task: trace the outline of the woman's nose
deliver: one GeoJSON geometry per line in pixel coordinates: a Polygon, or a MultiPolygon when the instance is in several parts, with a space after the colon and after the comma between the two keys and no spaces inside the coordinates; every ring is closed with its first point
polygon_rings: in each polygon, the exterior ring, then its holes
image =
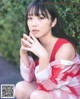
{"type": "Polygon", "coordinates": [[[34,27],[38,25],[37,20],[33,20],[32,23],[33,28],[34,27]]]}

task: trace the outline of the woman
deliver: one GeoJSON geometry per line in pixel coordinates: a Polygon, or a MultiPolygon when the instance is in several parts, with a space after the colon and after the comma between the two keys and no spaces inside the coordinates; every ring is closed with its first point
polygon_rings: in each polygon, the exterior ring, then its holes
{"type": "Polygon", "coordinates": [[[61,21],[57,12],[55,8],[50,0],[34,0],[29,6],[26,13],[26,29],[29,30],[28,34],[23,34],[23,38],[21,40],[20,59],[20,68],[21,74],[24,80],[24,81],[19,82],[16,84],[15,91],[15,95],[17,99],[61,99],[80,99],[80,92],[79,94],[80,88],[80,58],[77,53],[76,50],[76,48],[77,42],[71,38],[67,36],[64,32],[63,25],[62,27],[61,21]]]}

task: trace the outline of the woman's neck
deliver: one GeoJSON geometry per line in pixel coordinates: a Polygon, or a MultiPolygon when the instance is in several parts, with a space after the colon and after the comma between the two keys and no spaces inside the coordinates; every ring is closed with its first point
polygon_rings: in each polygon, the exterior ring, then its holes
{"type": "Polygon", "coordinates": [[[51,35],[46,35],[46,36],[39,38],[40,43],[44,46],[42,47],[46,47],[45,48],[49,46],[55,42],[56,39],[57,38],[51,35]]]}
{"type": "Polygon", "coordinates": [[[51,54],[55,44],[58,39],[59,38],[57,38],[53,36],[46,36],[48,37],[44,37],[40,39],[39,40],[43,47],[45,48],[49,55],[49,59],[51,56],[51,54]]]}

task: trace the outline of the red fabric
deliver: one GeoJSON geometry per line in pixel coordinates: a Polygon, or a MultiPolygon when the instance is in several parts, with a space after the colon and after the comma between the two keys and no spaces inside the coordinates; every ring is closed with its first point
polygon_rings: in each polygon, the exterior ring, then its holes
{"type": "MultiPolygon", "coordinates": [[[[63,44],[70,43],[68,40],[61,38],[59,38],[56,42],[54,46],[51,54],[50,61],[51,62],[55,60],[55,55],[56,53],[63,44]]],[[[58,68],[53,68],[52,71],[52,75],[58,76],[56,75],[60,73],[59,72],[62,70],[58,68]]],[[[41,90],[43,90],[47,91],[46,88],[43,88],[45,87],[41,85],[43,84],[39,84],[41,90]]],[[[57,83],[54,78],[56,77],[52,76],[50,79],[57,84],[57,83]]],[[[36,61],[36,64],[38,64],[38,61],[36,61]]]]}
{"type": "MultiPolygon", "coordinates": [[[[53,48],[50,59],[50,62],[55,60],[55,55],[56,53],[63,44],[70,43],[68,40],[61,38],[59,38],[56,42],[53,48]]],[[[37,59],[35,62],[35,66],[36,66],[40,63],[39,62],[37,59]]],[[[74,48],[76,47],[72,44],[74,48]]]]}
{"type": "MultiPolygon", "coordinates": [[[[31,76],[35,74],[36,79],[35,79],[37,82],[39,87],[37,87],[41,90],[48,92],[52,97],[51,99],[63,99],[61,98],[66,99],[80,99],[80,57],[76,52],[75,50],[75,55],[76,55],[73,60],[71,60],[71,63],[74,63],[70,65],[71,64],[67,65],[66,63],[64,64],[61,63],[61,60],[60,62],[57,60],[55,60],[55,55],[59,49],[63,44],[69,43],[73,45],[74,49],[75,49],[74,45],[67,40],[65,39],[59,38],[61,39],[58,39],[53,48],[52,53],[50,58],[50,62],[49,66],[51,66],[50,69],[51,67],[51,71],[47,71],[45,74],[47,73],[51,73],[48,77],[48,79],[40,80],[39,77],[37,77],[35,72],[34,71],[36,69],[35,65],[36,67],[39,63],[38,59],[37,62],[36,60],[34,65],[34,62],[35,61],[30,61],[31,65],[32,63],[33,62],[33,65],[29,66],[31,67],[30,70],[32,72],[28,72],[30,71],[24,68],[24,70],[22,70],[22,73],[24,77],[22,78],[27,79],[27,77],[25,75],[29,76],[29,79],[32,79],[29,81],[32,81],[33,76],[31,76]],[[33,68],[34,66],[34,70],[33,68]],[[33,70],[33,73],[32,71],[33,70]]],[[[24,63],[23,62],[22,60],[21,65],[22,67],[26,67],[24,63]],[[22,66],[23,65],[25,66],[22,66]]],[[[65,60],[69,62],[70,62],[69,60],[65,60]]],[[[43,75],[44,76],[44,72],[43,75]]]]}
{"type": "MultiPolygon", "coordinates": [[[[68,40],[60,38],[61,39],[58,39],[53,48],[51,56],[50,61],[51,62],[55,60],[55,55],[56,53],[63,44],[70,43],[68,40]]],[[[49,81],[53,82],[54,86],[55,87],[58,83],[55,78],[57,78],[61,72],[62,70],[61,65],[59,68],[59,65],[57,69],[57,66],[53,66],[55,67],[52,67],[52,75],[49,79],[49,81]]],[[[71,79],[76,75],[72,72],[70,72],[66,71],[64,75],[64,76],[61,77],[61,79],[64,83],[68,78],[67,79],[68,76],[72,78],[69,79],[71,79]]],[[[40,90],[44,90],[44,91],[48,92],[50,91],[46,89],[46,87],[42,86],[45,84],[41,84],[44,83],[45,81],[41,83],[39,83],[38,81],[38,83],[40,90]]],[[[73,87],[67,86],[73,94],[77,96],[77,92],[76,91],[73,87]]],[[[79,76],[79,72],[77,70],[76,76],[78,74],[79,76]]],[[[74,48],[76,50],[73,44],[72,44],[74,48]]],[[[74,67],[72,66],[70,69],[71,69],[74,67]]],[[[75,50],[75,55],[76,55],[76,51],[75,50]]],[[[79,68],[79,70],[80,70],[80,69],[79,68]]],[[[46,82],[46,84],[47,84],[47,83],[46,82]]],[[[50,82],[50,84],[51,84],[51,83],[50,82]]],[[[55,88],[54,87],[54,89],[55,89],[55,88]]],[[[60,99],[61,99],[61,98],[60,97],[60,99]]]]}
{"type": "MultiPolygon", "coordinates": [[[[68,40],[61,38],[59,38],[53,48],[52,54],[51,55],[50,62],[54,60],[55,60],[55,55],[56,53],[63,44],[70,43],[68,40]]],[[[74,48],[76,47],[72,44],[74,48]]]]}

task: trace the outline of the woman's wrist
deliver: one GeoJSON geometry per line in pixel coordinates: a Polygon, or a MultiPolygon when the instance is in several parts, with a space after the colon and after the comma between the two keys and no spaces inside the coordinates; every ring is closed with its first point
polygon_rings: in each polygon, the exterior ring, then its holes
{"type": "Polygon", "coordinates": [[[29,67],[29,59],[28,55],[26,51],[20,51],[20,56],[21,62],[22,62],[27,66],[25,67],[29,67]]]}
{"type": "Polygon", "coordinates": [[[40,53],[39,58],[39,59],[46,58],[44,57],[48,58],[49,56],[47,52],[42,52],[44,53],[40,53]]]}
{"type": "Polygon", "coordinates": [[[26,55],[27,56],[28,55],[26,50],[22,49],[22,48],[21,46],[20,52],[20,56],[22,56],[26,55]]]}
{"type": "Polygon", "coordinates": [[[39,58],[39,71],[41,71],[47,68],[49,63],[49,58],[48,54],[45,55],[39,58]]]}

